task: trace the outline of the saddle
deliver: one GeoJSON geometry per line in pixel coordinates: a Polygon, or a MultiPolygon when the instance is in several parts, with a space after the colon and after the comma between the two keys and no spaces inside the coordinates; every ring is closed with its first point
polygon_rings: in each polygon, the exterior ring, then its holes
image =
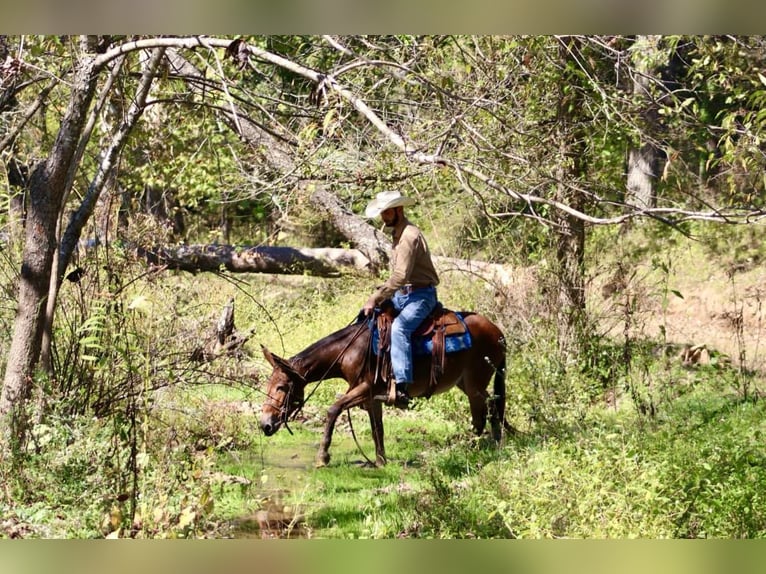
{"type": "MultiPolygon", "coordinates": [[[[441,303],[437,303],[436,307],[424,320],[412,335],[414,352],[414,341],[419,338],[430,341],[431,355],[431,368],[428,393],[424,394],[426,398],[430,397],[443,372],[447,349],[447,337],[454,336],[467,335],[467,329],[460,315],[453,311],[445,308],[441,303]]],[[[389,403],[393,402],[395,394],[395,387],[391,371],[390,356],[390,346],[391,326],[397,313],[391,303],[385,301],[377,318],[378,340],[378,347],[376,353],[378,357],[377,368],[379,376],[389,384],[389,403]]]]}
{"type": "Polygon", "coordinates": [[[462,334],[466,332],[466,328],[463,322],[454,311],[444,308],[441,303],[437,303],[433,311],[429,314],[415,331],[412,337],[426,337],[441,334],[443,340],[446,336],[462,334]]]}

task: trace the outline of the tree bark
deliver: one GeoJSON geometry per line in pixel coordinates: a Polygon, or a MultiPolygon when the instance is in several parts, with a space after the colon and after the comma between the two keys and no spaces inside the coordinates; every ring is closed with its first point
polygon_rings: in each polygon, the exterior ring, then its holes
{"type": "Polygon", "coordinates": [[[25,243],[22,256],[17,312],[0,401],[0,439],[4,450],[24,441],[26,403],[32,388],[34,370],[39,360],[45,310],[54,252],[57,248],[56,227],[61,211],[68,175],[95,91],[97,75],[92,58],[87,51],[78,64],[73,81],[70,101],[49,157],[34,168],[30,180],[30,199],[25,230],[25,243]]]}
{"type": "MultiPolygon", "coordinates": [[[[584,268],[585,226],[581,219],[569,213],[558,212],[553,215],[556,225],[557,290],[556,308],[560,358],[565,366],[578,356],[583,346],[583,331],[586,310],[584,268]]],[[[582,148],[583,135],[579,126],[581,121],[578,91],[566,92],[560,87],[557,117],[560,160],[557,176],[556,199],[558,203],[572,206],[576,211],[584,211],[584,197],[570,182],[576,181],[585,170],[582,164],[584,156],[582,148]]],[[[573,52],[579,49],[579,40],[574,39],[563,39],[560,51],[561,65],[566,69],[573,52]]]]}
{"type": "Polygon", "coordinates": [[[658,176],[660,165],[660,151],[655,142],[659,121],[658,106],[652,94],[652,83],[658,76],[659,36],[637,36],[632,57],[634,66],[633,87],[633,95],[641,109],[639,126],[642,130],[641,141],[638,147],[630,149],[628,155],[628,171],[625,203],[640,210],[655,207],[655,182],[658,176]]]}

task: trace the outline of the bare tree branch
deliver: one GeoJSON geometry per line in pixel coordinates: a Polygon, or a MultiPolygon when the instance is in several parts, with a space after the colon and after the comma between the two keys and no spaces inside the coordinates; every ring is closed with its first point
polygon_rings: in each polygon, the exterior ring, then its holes
{"type": "Polygon", "coordinates": [[[549,206],[590,224],[597,225],[610,225],[619,224],[632,219],[647,217],[657,219],[673,225],[683,221],[698,220],[725,223],[750,223],[764,217],[766,211],[759,209],[750,209],[714,210],[703,212],[673,208],[642,208],[631,206],[631,211],[612,217],[595,217],[555,200],[535,195],[522,193],[507,186],[481,171],[441,155],[421,152],[420,147],[393,130],[365,103],[363,99],[343,86],[330,75],[325,75],[279,56],[253,46],[248,46],[249,51],[254,55],[303,76],[331,89],[347,101],[374,126],[395,146],[405,153],[410,160],[419,163],[451,168],[464,179],[466,174],[476,178],[488,187],[529,205],[537,204],[549,206]]]}
{"type": "MultiPolygon", "coordinates": [[[[469,175],[489,188],[529,205],[546,205],[592,225],[616,225],[632,219],[647,217],[658,219],[670,224],[693,220],[726,223],[750,223],[761,220],[766,212],[760,209],[736,209],[701,211],[680,209],[669,207],[645,208],[628,206],[629,211],[612,217],[596,217],[549,198],[520,192],[501,182],[484,172],[444,155],[424,152],[421,147],[393,129],[357,94],[343,85],[331,74],[325,74],[296,62],[248,43],[247,50],[252,56],[301,76],[314,82],[321,88],[330,89],[348,102],[380,132],[390,143],[403,152],[410,161],[422,164],[451,168],[463,182],[469,175]]],[[[130,51],[159,46],[183,48],[228,48],[231,40],[201,37],[179,38],[150,38],[127,42],[108,51],[95,60],[97,66],[103,65],[110,60],[130,51]]]]}
{"type": "Polygon", "coordinates": [[[75,245],[81,234],[82,229],[92,213],[97,201],[112,170],[133,128],[137,122],[145,106],[147,97],[156,73],[164,55],[165,48],[157,48],[146,65],[134,99],[129,108],[125,118],[115,132],[109,145],[102,157],[99,167],[77,212],[73,215],[61,242],[60,250],[62,263],[59,281],[67,266],[74,250],[75,245]]]}

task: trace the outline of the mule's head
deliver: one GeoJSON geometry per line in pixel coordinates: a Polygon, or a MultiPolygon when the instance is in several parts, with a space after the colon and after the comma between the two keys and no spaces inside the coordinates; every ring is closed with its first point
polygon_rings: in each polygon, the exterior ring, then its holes
{"type": "Polygon", "coordinates": [[[303,406],[306,381],[302,375],[298,373],[288,361],[272,354],[266,347],[262,346],[264,356],[273,368],[272,372],[266,384],[266,399],[261,408],[260,426],[266,436],[271,436],[283,425],[287,423],[292,415],[303,406]]]}

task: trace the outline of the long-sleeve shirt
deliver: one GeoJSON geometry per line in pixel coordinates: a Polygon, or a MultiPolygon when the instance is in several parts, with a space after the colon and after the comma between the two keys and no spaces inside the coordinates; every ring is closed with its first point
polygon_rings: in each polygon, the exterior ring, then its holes
{"type": "Polygon", "coordinates": [[[438,285],[439,281],[438,275],[434,267],[426,240],[419,228],[413,224],[405,217],[393,228],[393,250],[390,258],[391,274],[387,281],[376,290],[373,294],[377,305],[389,298],[400,288],[408,284],[416,288],[438,285]]]}

